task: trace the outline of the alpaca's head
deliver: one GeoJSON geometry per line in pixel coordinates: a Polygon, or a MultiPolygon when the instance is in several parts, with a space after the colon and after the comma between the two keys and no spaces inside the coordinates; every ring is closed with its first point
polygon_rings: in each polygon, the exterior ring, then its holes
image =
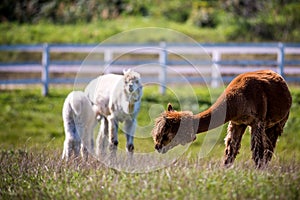
{"type": "Polygon", "coordinates": [[[155,149],[160,153],[166,153],[167,151],[180,144],[184,145],[193,141],[197,138],[194,131],[193,114],[190,112],[180,112],[174,111],[171,104],[168,104],[168,110],[163,113],[156,120],[154,129],[152,130],[152,134],[155,145],[155,149]]]}
{"type": "Polygon", "coordinates": [[[124,87],[125,92],[131,100],[135,102],[140,100],[142,95],[142,87],[140,74],[130,69],[123,71],[124,75],[124,77],[125,89],[124,87]]]}

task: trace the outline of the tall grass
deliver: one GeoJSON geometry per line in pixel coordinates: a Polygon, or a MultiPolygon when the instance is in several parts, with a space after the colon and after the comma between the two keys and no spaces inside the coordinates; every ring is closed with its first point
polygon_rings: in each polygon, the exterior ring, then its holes
{"type": "Polygon", "coordinates": [[[209,160],[196,160],[188,161],[185,157],[172,165],[163,169],[148,173],[134,174],[119,172],[106,167],[100,162],[95,160],[85,163],[80,161],[72,163],[65,163],[60,160],[60,152],[51,150],[44,151],[40,150],[26,149],[28,150],[20,150],[2,151],[0,155],[0,162],[1,166],[0,173],[0,197],[3,199],[299,199],[299,184],[300,178],[299,169],[299,163],[294,161],[273,163],[265,170],[256,170],[251,166],[241,163],[237,163],[232,169],[223,169],[215,159],[209,160]]]}

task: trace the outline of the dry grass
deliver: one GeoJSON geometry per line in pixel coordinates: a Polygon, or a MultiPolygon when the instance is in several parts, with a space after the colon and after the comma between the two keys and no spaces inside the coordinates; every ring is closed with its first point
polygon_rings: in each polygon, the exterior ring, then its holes
{"type": "Polygon", "coordinates": [[[30,149],[26,150],[3,150],[0,155],[0,195],[1,199],[76,199],[80,198],[87,199],[299,199],[300,163],[295,161],[283,162],[273,162],[266,170],[257,170],[248,162],[238,162],[235,166],[230,169],[225,169],[220,166],[220,162],[216,159],[200,159],[196,158],[190,159],[183,157],[170,166],[163,169],[148,173],[133,174],[117,171],[106,167],[99,161],[91,159],[87,162],[79,160],[68,163],[61,161],[60,156],[61,151],[53,150],[43,150],[30,149]]]}

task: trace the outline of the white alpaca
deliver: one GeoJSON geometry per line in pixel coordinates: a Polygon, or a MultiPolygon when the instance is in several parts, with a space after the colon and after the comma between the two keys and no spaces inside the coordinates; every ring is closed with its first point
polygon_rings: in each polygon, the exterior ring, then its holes
{"type": "Polygon", "coordinates": [[[105,142],[100,140],[107,135],[111,147],[115,149],[118,144],[118,122],[124,122],[124,132],[125,132],[127,141],[126,146],[126,150],[129,152],[133,152],[134,149],[133,140],[136,127],[136,118],[140,108],[141,99],[142,95],[142,86],[141,81],[140,74],[129,69],[129,70],[123,72],[124,75],[109,74],[101,76],[91,81],[87,87],[86,86],[85,92],[89,99],[97,106],[97,110],[98,114],[102,116],[99,134],[97,140],[97,154],[100,148],[104,148],[99,144],[105,142]]]}
{"type": "Polygon", "coordinates": [[[68,160],[73,153],[76,158],[79,154],[80,151],[82,156],[87,159],[88,152],[93,152],[93,148],[94,144],[93,137],[94,129],[97,123],[95,107],[94,107],[84,93],[81,91],[72,91],[67,97],[64,102],[62,113],[64,127],[65,133],[64,150],[63,151],[62,158],[68,160]]]}

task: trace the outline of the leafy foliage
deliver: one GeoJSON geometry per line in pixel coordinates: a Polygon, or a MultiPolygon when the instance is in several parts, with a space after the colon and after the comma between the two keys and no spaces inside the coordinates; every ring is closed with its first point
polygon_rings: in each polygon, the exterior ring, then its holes
{"type": "Polygon", "coordinates": [[[256,0],[252,1],[244,0],[240,0],[236,1],[224,1],[223,5],[228,12],[227,15],[230,18],[227,25],[234,27],[232,31],[228,36],[230,40],[238,40],[245,41],[243,40],[254,41],[299,41],[298,39],[300,34],[297,28],[300,24],[299,16],[296,11],[300,9],[300,2],[293,0],[286,0],[262,1],[256,0]]]}
{"type": "MultiPolygon", "coordinates": [[[[184,28],[185,32],[190,32],[189,29],[208,28],[213,29],[216,34],[224,35],[225,41],[277,41],[300,42],[300,30],[299,32],[300,21],[298,11],[300,8],[300,3],[296,0],[275,0],[271,1],[247,0],[241,0],[233,1],[229,0],[205,1],[188,0],[188,1],[173,0],[169,1],[157,0],[153,1],[123,0],[40,0],[17,1],[3,0],[0,6],[0,22],[7,22],[11,27],[11,23],[24,24],[43,24],[47,23],[74,26],[81,24],[94,23],[98,25],[104,22],[111,23],[116,20],[123,21],[137,17],[137,22],[139,22],[139,18],[143,18],[144,23],[140,24],[139,28],[149,26],[149,20],[152,27],[158,25],[162,19],[166,28],[172,28],[172,23],[176,23],[184,28]]],[[[128,24],[126,22],[126,29],[122,29],[117,22],[110,32],[111,26],[107,27],[98,26],[102,29],[106,29],[101,37],[103,38],[128,29],[136,27],[135,22],[128,24]]],[[[218,37],[210,37],[207,42],[211,41],[218,42],[218,37]]],[[[4,27],[0,28],[1,34],[6,35],[4,27]]],[[[94,28],[88,30],[91,34],[98,31],[94,28]]],[[[52,34],[59,40],[55,34],[56,29],[50,33],[49,38],[52,34]]],[[[89,42],[88,38],[84,38],[83,42],[89,42]]],[[[34,34],[32,31],[26,34],[34,34]]],[[[11,43],[9,39],[5,43],[11,43]]],[[[30,36],[34,41],[34,36],[30,36]]]]}

